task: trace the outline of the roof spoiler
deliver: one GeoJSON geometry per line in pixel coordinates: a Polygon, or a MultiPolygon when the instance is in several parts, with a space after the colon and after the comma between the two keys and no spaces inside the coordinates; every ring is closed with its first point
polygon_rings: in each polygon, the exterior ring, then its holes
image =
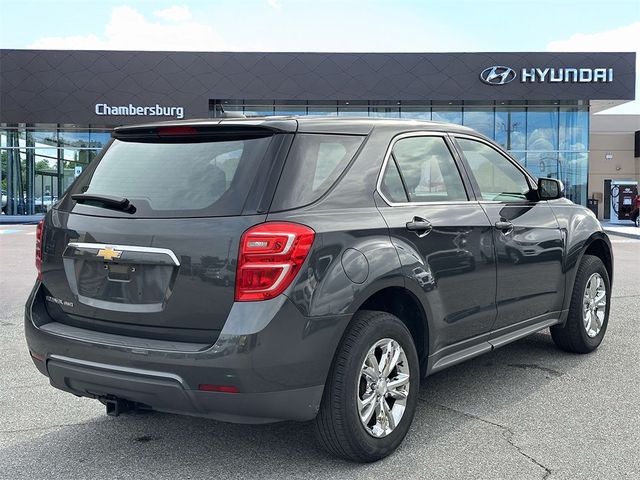
{"type": "Polygon", "coordinates": [[[222,137],[242,138],[260,136],[269,136],[276,133],[295,132],[297,128],[297,122],[293,121],[271,122],[254,122],[238,118],[236,122],[232,119],[221,121],[211,120],[191,123],[175,122],[167,122],[143,125],[118,127],[113,130],[112,137],[117,139],[133,141],[168,139],[187,141],[192,140],[197,137],[199,141],[213,140],[222,137]]]}

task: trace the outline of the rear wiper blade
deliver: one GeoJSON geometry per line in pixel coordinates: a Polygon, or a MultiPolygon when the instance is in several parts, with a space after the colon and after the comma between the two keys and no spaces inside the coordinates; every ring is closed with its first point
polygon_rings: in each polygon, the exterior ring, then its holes
{"type": "Polygon", "coordinates": [[[130,203],[129,199],[122,197],[98,194],[86,193],[78,193],[70,195],[72,199],[79,203],[93,202],[97,202],[111,208],[127,211],[134,209],[133,205],[130,203]]]}

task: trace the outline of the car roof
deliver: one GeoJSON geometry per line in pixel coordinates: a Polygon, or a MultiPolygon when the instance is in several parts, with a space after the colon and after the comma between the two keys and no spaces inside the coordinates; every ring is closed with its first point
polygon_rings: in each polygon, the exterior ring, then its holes
{"type": "Polygon", "coordinates": [[[308,116],[289,116],[239,117],[227,117],[203,119],[189,119],[158,122],[118,127],[114,129],[114,135],[134,134],[138,131],[153,129],[160,127],[205,127],[227,126],[233,128],[266,128],[274,131],[291,132],[324,133],[367,134],[377,127],[385,127],[402,131],[428,130],[464,133],[476,133],[470,128],[456,124],[441,122],[412,119],[365,117],[351,117],[317,116],[310,115],[308,116]]]}

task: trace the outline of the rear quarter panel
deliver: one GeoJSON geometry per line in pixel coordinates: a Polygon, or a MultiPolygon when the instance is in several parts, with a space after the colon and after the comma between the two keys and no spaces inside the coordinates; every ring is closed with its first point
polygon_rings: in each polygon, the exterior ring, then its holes
{"type": "MultiPolygon", "coordinates": [[[[397,253],[390,239],[387,226],[374,201],[374,194],[377,177],[388,145],[398,129],[388,127],[382,128],[376,127],[367,138],[359,152],[343,174],[323,197],[312,205],[289,211],[269,213],[268,221],[290,221],[307,225],[316,231],[316,239],[312,250],[297,278],[287,291],[288,295],[305,316],[337,315],[354,313],[367,298],[377,291],[390,286],[405,286],[397,253]]],[[[287,188],[279,184],[278,188],[287,188]]]]}
{"type": "Polygon", "coordinates": [[[313,248],[301,271],[287,291],[287,295],[305,316],[317,316],[351,314],[374,293],[384,288],[392,286],[405,286],[398,255],[390,239],[386,225],[378,210],[373,206],[368,207],[309,212],[296,211],[287,215],[270,216],[269,220],[283,220],[306,224],[316,231],[316,237],[313,248]]]}

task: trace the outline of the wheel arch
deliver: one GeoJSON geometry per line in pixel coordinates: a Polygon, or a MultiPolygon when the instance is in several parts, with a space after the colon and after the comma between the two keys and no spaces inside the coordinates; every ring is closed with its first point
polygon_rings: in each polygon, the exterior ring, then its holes
{"type": "Polygon", "coordinates": [[[592,255],[598,257],[604,264],[609,276],[610,283],[613,284],[613,256],[610,242],[607,236],[598,232],[593,234],[585,243],[580,261],[584,255],[592,255]]]}
{"type": "Polygon", "coordinates": [[[584,256],[585,255],[593,255],[601,259],[609,276],[610,284],[613,282],[613,256],[610,242],[606,234],[601,231],[593,233],[574,250],[568,254],[567,267],[566,273],[567,277],[565,298],[563,306],[563,310],[568,311],[569,306],[576,278],[578,267],[584,256]]]}
{"type": "Polygon", "coordinates": [[[402,286],[388,286],[373,293],[360,304],[357,311],[364,310],[374,310],[383,311],[396,316],[406,325],[414,340],[420,363],[420,369],[422,377],[426,374],[427,361],[429,350],[429,327],[426,313],[422,305],[414,293],[402,286]]]}

